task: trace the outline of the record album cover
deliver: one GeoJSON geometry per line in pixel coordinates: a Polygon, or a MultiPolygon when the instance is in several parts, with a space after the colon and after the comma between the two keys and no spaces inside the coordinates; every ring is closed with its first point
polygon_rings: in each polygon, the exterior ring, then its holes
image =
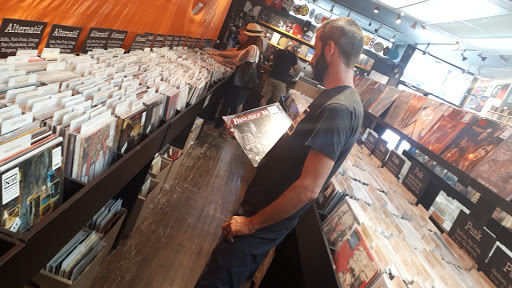
{"type": "Polygon", "coordinates": [[[145,123],[146,111],[147,110],[143,109],[125,118],[120,118],[120,131],[119,136],[118,151],[122,153],[127,153],[142,141],[143,131],[144,125],[145,123]]]}
{"type": "Polygon", "coordinates": [[[346,239],[334,255],[334,259],[337,275],[340,281],[342,288],[363,288],[368,286],[379,274],[379,270],[371,251],[368,246],[365,240],[357,227],[352,234],[346,239]]]}
{"type": "Polygon", "coordinates": [[[358,224],[356,220],[355,216],[349,206],[350,199],[347,198],[339,205],[337,209],[326,218],[323,224],[324,235],[326,236],[328,244],[332,249],[337,250],[353,230],[354,226],[358,224]]]}
{"type": "Polygon", "coordinates": [[[504,134],[508,137],[501,143],[497,146],[495,150],[476,166],[474,170],[471,172],[471,176],[505,199],[508,201],[512,200],[512,154],[512,136],[504,134]]]}
{"type": "Polygon", "coordinates": [[[397,127],[396,124],[407,108],[409,104],[412,100],[414,94],[407,92],[404,91],[398,95],[391,105],[391,106],[387,114],[385,115],[384,120],[389,124],[394,127],[397,127]]]}
{"type": "Polygon", "coordinates": [[[424,146],[436,154],[440,154],[454,138],[468,123],[472,123],[473,113],[450,106],[428,131],[421,137],[417,141],[424,146]]]}
{"type": "Polygon", "coordinates": [[[474,125],[468,126],[461,130],[459,134],[454,139],[447,147],[441,155],[444,159],[457,167],[467,173],[470,174],[474,168],[502,142],[509,130],[505,125],[489,120],[481,118],[474,125]]]}
{"type": "Polygon", "coordinates": [[[377,99],[376,100],[367,110],[374,115],[378,117],[387,109],[388,109],[398,96],[403,92],[398,89],[390,86],[389,86],[387,90],[384,92],[382,96],[377,99]]]}
{"type": "Polygon", "coordinates": [[[388,90],[388,86],[384,84],[378,83],[376,87],[373,90],[368,96],[363,103],[363,109],[368,110],[379,98],[383,96],[386,91],[388,90]]]}
{"type": "Polygon", "coordinates": [[[408,104],[406,109],[400,111],[401,116],[399,118],[393,125],[397,129],[401,130],[408,127],[413,124],[416,116],[420,110],[427,98],[421,95],[413,94],[412,98],[408,104]]]}
{"type": "Polygon", "coordinates": [[[406,123],[400,128],[401,132],[402,132],[418,142],[424,137],[427,132],[443,114],[450,106],[439,101],[434,100],[430,99],[426,99],[416,115],[406,123]]]}
{"type": "Polygon", "coordinates": [[[257,108],[241,113],[224,117],[225,121],[229,121],[234,130],[234,135],[253,164],[255,168],[266,154],[289,128],[292,121],[278,102],[274,104],[257,108]]]}

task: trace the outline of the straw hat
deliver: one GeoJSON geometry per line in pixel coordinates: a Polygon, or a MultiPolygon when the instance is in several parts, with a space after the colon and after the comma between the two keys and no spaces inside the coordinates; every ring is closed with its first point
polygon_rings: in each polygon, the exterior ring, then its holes
{"type": "Polygon", "coordinates": [[[264,32],[262,30],[261,26],[255,23],[249,23],[246,28],[246,32],[245,30],[244,33],[250,36],[264,36],[264,32]]]}

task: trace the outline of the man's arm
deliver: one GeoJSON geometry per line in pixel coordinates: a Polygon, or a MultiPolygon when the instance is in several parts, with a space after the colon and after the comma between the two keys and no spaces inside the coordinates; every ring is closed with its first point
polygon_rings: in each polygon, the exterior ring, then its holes
{"type": "Polygon", "coordinates": [[[226,238],[232,242],[234,241],[233,237],[250,234],[259,229],[273,224],[286,218],[317,197],[331,170],[334,165],[334,161],[325,155],[313,149],[311,149],[304,164],[300,178],[295,182],[277,199],[271,204],[252,217],[234,216],[222,226],[223,232],[226,238]]]}

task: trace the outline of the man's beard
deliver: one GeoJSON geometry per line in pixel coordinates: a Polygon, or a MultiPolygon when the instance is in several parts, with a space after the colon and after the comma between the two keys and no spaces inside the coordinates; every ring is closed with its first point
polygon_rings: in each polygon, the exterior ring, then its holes
{"type": "Polygon", "coordinates": [[[321,54],[315,62],[313,67],[313,76],[316,81],[323,82],[325,77],[325,75],[329,67],[329,65],[325,57],[324,51],[322,49],[321,54]]]}

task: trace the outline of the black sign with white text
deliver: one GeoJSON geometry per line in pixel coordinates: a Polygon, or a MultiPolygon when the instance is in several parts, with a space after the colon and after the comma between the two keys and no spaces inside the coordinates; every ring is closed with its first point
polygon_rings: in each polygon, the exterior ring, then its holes
{"type": "Polygon", "coordinates": [[[53,24],[50,31],[46,44],[45,48],[60,48],[60,53],[66,53],[70,54],[75,52],[76,45],[78,41],[82,29],[81,27],[69,26],[57,24],[53,24]]]}
{"type": "Polygon", "coordinates": [[[5,58],[9,56],[14,56],[18,50],[38,50],[39,45],[47,24],[46,22],[4,18],[0,27],[0,58],[5,58]]]}
{"type": "Polygon", "coordinates": [[[389,149],[387,146],[387,141],[381,138],[379,138],[375,147],[373,154],[380,162],[384,164],[388,156],[390,150],[389,149]]]}
{"type": "Polygon", "coordinates": [[[163,34],[157,34],[155,38],[155,40],[153,44],[153,48],[159,48],[163,47],[163,46],[165,39],[165,35],[163,34]]]}
{"type": "Polygon", "coordinates": [[[365,140],[364,145],[370,152],[374,152],[373,151],[376,145],[378,140],[377,136],[372,133],[373,132],[368,132],[367,136],[365,140]]]}
{"type": "Polygon", "coordinates": [[[146,33],[148,32],[144,33],[149,36],[148,37],[144,46],[144,48],[152,48],[153,41],[155,37],[155,34],[153,33],[146,33]]]}
{"type": "Polygon", "coordinates": [[[430,175],[429,172],[422,168],[418,163],[412,162],[410,167],[406,174],[402,183],[410,192],[414,194],[415,197],[419,199],[422,195],[428,184],[430,179],[430,175]]]}
{"type": "Polygon", "coordinates": [[[406,160],[401,157],[400,156],[396,151],[392,150],[390,153],[388,158],[385,164],[385,167],[398,179],[401,172],[405,164],[406,160]]]}
{"type": "Polygon", "coordinates": [[[187,47],[185,46],[184,46],[186,39],[187,41],[187,36],[177,36],[178,40],[176,45],[173,47],[187,47]]]}
{"type": "Polygon", "coordinates": [[[111,33],[107,42],[107,49],[120,48],[121,48],[123,44],[128,32],[126,31],[119,30],[115,30],[111,29],[111,33]]]}
{"type": "Polygon", "coordinates": [[[496,246],[496,248],[483,269],[483,272],[496,287],[499,288],[503,287],[504,288],[512,287],[512,259],[500,246],[496,246]]]}
{"type": "Polygon", "coordinates": [[[496,241],[496,239],[482,226],[475,223],[467,213],[460,211],[448,234],[452,240],[474,260],[479,267],[483,267],[488,256],[496,241]]]}
{"type": "Polygon", "coordinates": [[[107,49],[107,45],[110,38],[110,36],[113,31],[111,29],[92,27],[89,30],[87,37],[83,45],[82,49],[82,53],[86,53],[95,49],[107,49]]]}
{"type": "Polygon", "coordinates": [[[137,34],[130,47],[130,51],[140,50],[144,50],[146,43],[146,42],[149,37],[149,35],[145,34],[137,34]]]}

